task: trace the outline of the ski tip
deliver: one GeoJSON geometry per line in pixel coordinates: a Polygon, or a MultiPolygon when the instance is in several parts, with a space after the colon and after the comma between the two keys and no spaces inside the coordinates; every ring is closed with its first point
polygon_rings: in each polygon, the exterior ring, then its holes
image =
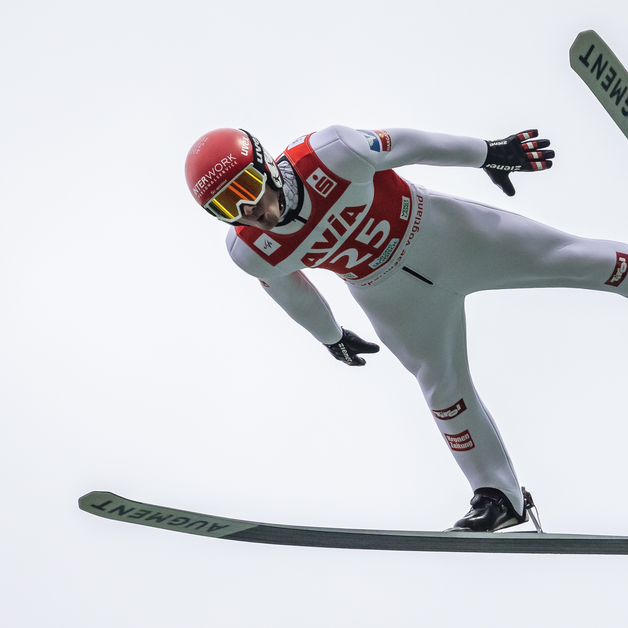
{"type": "Polygon", "coordinates": [[[585,41],[589,43],[592,41],[599,42],[603,42],[603,40],[595,30],[590,29],[588,30],[582,31],[578,34],[570,47],[569,52],[570,60],[572,67],[575,62],[575,58],[580,55],[580,45],[585,41]]]}
{"type": "Polygon", "coordinates": [[[100,499],[110,497],[114,497],[113,493],[106,491],[92,491],[78,498],[78,505],[80,509],[85,511],[89,511],[89,506],[93,503],[95,499],[100,499]]]}

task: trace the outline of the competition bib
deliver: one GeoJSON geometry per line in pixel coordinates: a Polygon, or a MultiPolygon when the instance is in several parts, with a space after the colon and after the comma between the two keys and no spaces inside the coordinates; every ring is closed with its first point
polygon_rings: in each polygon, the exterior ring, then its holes
{"type": "Polygon", "coordinates": [[[236,227],[238,236],[274,267],[290,264],[289,272],[296,266],[327,269],[349,280],[363,279],[380,269],[396,252],[408,229],[412,206],[410,189],[407,183],[391,170],[375,172],[372,189],[362,185],[352,187],[350,182],[338,176],[327,168],[312,149],[307,136],[290,145],[285,153],[303,184],[311,204],[311,211],[305,225],[295,233],[287,234],[264,232],[254,227],[236,227]]]}

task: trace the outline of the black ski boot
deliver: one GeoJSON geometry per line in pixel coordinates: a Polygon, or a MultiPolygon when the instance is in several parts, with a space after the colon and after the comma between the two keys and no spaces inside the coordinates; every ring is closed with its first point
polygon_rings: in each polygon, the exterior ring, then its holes
{"type": "Polygon", "coordinates": [[[458,520],[450,531],[492,532],[523,523],[529,520],[528,509],[524,507],[524,512],[521,516],[516,512],[509,499],[500,490],[492,488],[480,488],[474,491],[474,496],[471,501],[471,509],[462,519],[458,520]]]}

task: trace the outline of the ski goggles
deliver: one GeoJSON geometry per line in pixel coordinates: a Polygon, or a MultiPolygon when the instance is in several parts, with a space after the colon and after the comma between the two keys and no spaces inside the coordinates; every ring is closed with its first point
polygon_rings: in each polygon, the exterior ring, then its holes
{"type": "Polygon", "coordinates": [[[249,165],[223,188],[220,192],[204,205],[205,209],[219,219],[225,222],[232,223],[242,218],[241,206],[245,204],[253,204],[257,203],[265,191],[266,183],[266,173],[262,174],[254,165],[249,165]]]}

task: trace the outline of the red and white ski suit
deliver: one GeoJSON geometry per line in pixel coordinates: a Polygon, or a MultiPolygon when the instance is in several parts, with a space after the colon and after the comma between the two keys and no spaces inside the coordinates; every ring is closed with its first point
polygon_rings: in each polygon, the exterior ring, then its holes
{"type": "Polygon", "coordinates": [[[416,377],[441,433],[472,488],[489,487],[503,490],[519,513],[524,512],[520,484],[495,423],[473,387],[467,359],[464,300],[468,294],[482,290],[539,287],[571,287],[616,292],[628,297],[628,245],[616,242],[586,239],[570,235],[515,214],[474,202],[429,191],[399,177],[392,169],[411,164],[481,167],[488,151],[484,140],[403,129],[361,131],[337,125],[295,140],[284,153],[303,185],[300,210],[296,219],[267,232],[248,226],[231,228],[226,242],[233,261],[246,272],[260,279],[266,291],[289,315],[325,344],[337,343],[343,334],[326,301],[300,270],[310,267],[332,270],[348,283],[350,292],[367,315],[381,340],[416,377]]]}

